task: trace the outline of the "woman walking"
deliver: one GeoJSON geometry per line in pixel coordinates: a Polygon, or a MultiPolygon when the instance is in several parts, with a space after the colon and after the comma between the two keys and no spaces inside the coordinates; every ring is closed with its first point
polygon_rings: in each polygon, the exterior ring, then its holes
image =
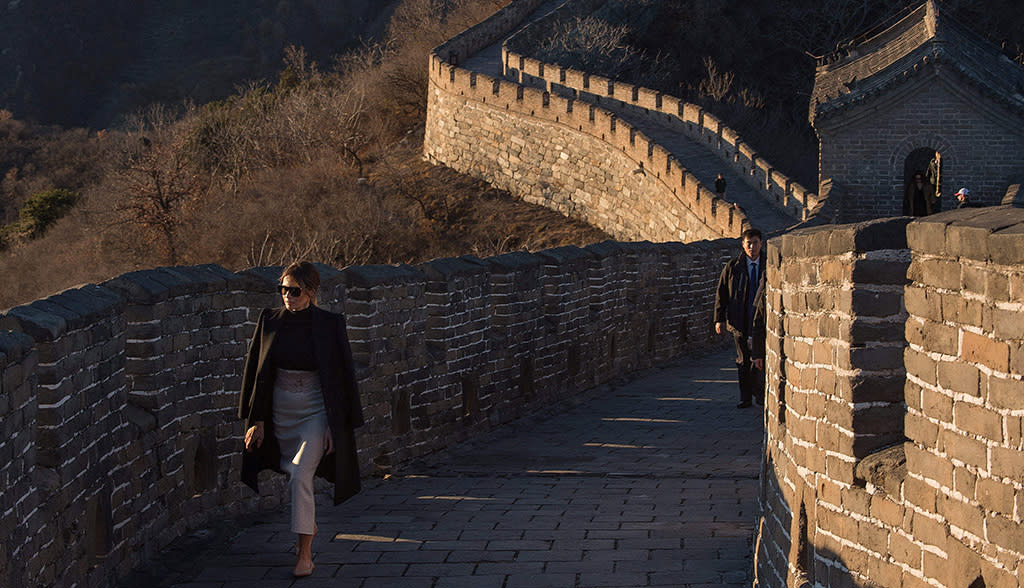
{"type": "Polygon", "coordinates": [[[338,504],[359,492],[360,481],[353,429],[364,424],[344,316],[326,311],[315,305],[320,282],[319,273],[310,262],[295,262],[283,270],[278,288],[284,306],[261,311],[246,357],[238,416],[245,421],[245,449],[241,479],[258,493],[257,476],[260,470],[269,468],[289,475],[291,492],[291,528],[298,536],[297,544],[298,560],[292,573],[297,577],[309,576],[313,572],[312,541],[316,531],[313,477],[319,475],[334,483],[334,503],[338,504]]]}

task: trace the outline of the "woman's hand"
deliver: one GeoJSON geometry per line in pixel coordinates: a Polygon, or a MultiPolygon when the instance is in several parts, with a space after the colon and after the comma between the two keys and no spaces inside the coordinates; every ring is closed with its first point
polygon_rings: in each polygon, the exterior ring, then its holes
{"type": "Polygon", "coordinates": [[[250,451],[261,446],[264,438],[264,421],[256,421],[253,426],[246,431],[244,439],[246,451],[250,451]]]}
{"type": "Polygon", "coordinates": [[[333,436],[329,427],[325,431],[324,436],[323,445],[325,449],[325,455],[328,455],[334,452],[333,436]]]}

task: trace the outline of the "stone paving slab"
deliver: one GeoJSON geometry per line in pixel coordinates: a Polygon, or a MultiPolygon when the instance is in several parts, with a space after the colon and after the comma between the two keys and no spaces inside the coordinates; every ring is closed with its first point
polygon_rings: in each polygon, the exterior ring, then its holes
{"type": "Polygon", "coordinates": [[[312,588],[320,586],[457,588],[557,587],[562,588],[666,586],[750,586],[752,579],[752,539],[755,528],[762,418],[756,409],[736,410],[737,389],[731,352],[683,360],[648,372],[621,386],[583,394],[556,410],[526,418],[408,466],[386,479],[369,481],[361,494],[338,507],[330,506],[328,495],[318,496],[319,533],[314,542],[316,569],[312,578],[292,580],[294,534],[289,531],[287,509],[241,518],[219,531],[220,540],[182,550],[172,545],[154,568],[171,571],[127,581],[125,588],[228,588],[243,586],[312,588]]]}

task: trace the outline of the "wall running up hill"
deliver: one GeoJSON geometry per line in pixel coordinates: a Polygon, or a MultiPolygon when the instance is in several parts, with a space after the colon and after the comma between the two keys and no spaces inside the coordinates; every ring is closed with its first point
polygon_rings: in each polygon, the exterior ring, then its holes
{"type": "Polygon", "coordinates": [[[701,144],[715,154],[735,171],[768,202],[790,215],[796,222],[808,219],[819,207],[819,197],[775,168],[736,132],[699,106],[657,91],[552,63],[546,63],[530,56],[531,47],[536,47],[551,30],[550,21],[564,21],[586,16],[604,4],[604,0],[569,0],[543,18],[528,25],[507,39],[502,45],[502,66],[505,77],[518,83],[572,99],[594,104],[613,113],[669,128],[701,144]]]}
{"type": "MultiPolygon", "coordinates": [[[[127,274],[97,285],[86,285],[5,312],[0,319],[0,469],[0,586],[105,588],[186,531],[209,520],[277,506],[287,491],[282,477],[270,476],[258,497],[239,482],[242,426],[235,414],[243,357],[260,308],[280,304],[274,289],[280,268],[258,268],[237,274],[213,265],[154,269],[127,274]]],[[[735,249],[734,241],[688,244],[604,243],[584,248],[566,247],[533,254],[514,253],[483,260],[470,257],[437,260],[418,266],[354,266],[341,272],[322,266],[321,305],[346,313],[367,421],[356,434],[363,474],[371,476],[618,377],[715,343],[708,326],[718,270],[735,249]]]]}
{"type": "MultiPolygon", "coordinates": [[[[502,75],[496,77],[459,66],[466,58],[509,35],[540,2],[521,0],[435,49],[430,56],[428,103],[424,151],[426,159],[481,178],[526,200],[589,222],[622,240],[688,241],[738,236],[749,223],[743,211],[716,197],[666,149],[618,116],[623,113],[654,120],[704,144],[735,169],[770,202],[798,220],[808,218],[820,207],[820,199],[776,170],[734,132],[710,114],[672,96],[539,61],[509,48],[528,45],[536,25],[527,26],[501,47],[502,75]]],[[[568,2],[546,18],[558,18],[586,8],[586,2],[568,2]]]]}
{"type": "Polygon", "coordinates": [[[738,236],[747,224],[745,216],[709,191],[666,150],[603,108],[460,67],[458,62],[507,35],[540,3],[535,0],[518,0],[490,18],[435,49],[430,56],[428,102],[424,152],[428,160],[483,179],[518,196],[589,222],[621,240],[688,241],[738,236]]]}

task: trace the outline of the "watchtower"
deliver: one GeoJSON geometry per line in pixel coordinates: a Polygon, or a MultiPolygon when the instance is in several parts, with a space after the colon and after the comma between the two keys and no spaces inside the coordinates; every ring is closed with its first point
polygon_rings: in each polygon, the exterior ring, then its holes
{"type": "Polygon", "coordinates": [[[904,193],[914,173],[923,172],[940,196],[936,209],[954,208],[953,193],[960,187],[968,187],[976,203],[998,204],[1009,183],[1019,183],[1024,166],[1024,68],[1001,53],[1000,49],[941,11],[935,0],[928,1],[847,43],[831,55],[818,58],[809,118],[819,138],[819,182],[831,180],[841,223],[903,214],[904,193]]]}

